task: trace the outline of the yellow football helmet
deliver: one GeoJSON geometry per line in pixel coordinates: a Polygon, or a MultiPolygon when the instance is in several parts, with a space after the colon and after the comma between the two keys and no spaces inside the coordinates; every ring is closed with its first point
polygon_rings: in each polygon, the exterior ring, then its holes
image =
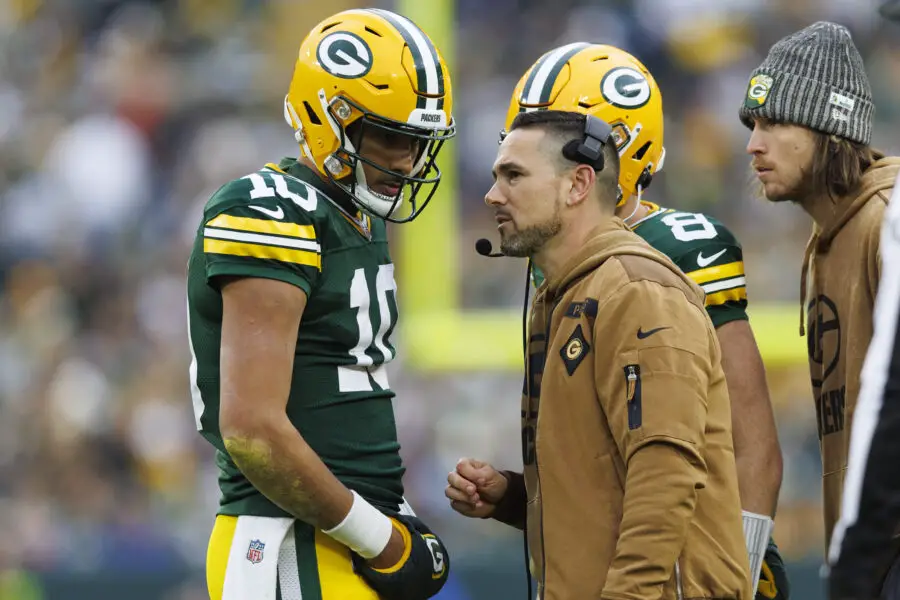
{"type": "Polygon", "coordinates": [[[425,33],[407,18],[385,10],[361,9],[341,12],[317,24],[301,44],[290,87],[284,102],[284,117],[294,130],[303,155],[312,161],[320,173],[346,192],[357,206],[370,214],[395,222],[408,222],[420,213],[433,195],[441,179],[441,172],[435,160],[444,142],[455,135],[449,70],[437,49],[425,33]],[[396,172],[360,156],[347,131],[358,123],[366,128],[373,127],[396,134],[414,137],[420,142],[412,173],[396,172]],[[374,191],[367,186],[362,163],[368,164],[400,182],[398,192],[392,197],[374,191]],[[397,214],[408,186],[409,215],[401,216],[397,214]]]}
{"type": "Polygon", "coordinates": [[[620,156],[620,187],[622,191],[621,206],[640,188],[645,189],[650,185],[653,175],[662,168],[665,155],[663,144],[663,117],[661,93],[651,74],[641,62],[625,51],[608,45],[574,43],[546,52],[519,80],[512,97],[506,120],[507,131],[518,113],[533,110],[549,109],[580,112],[598,117],[612,126],[614,139],[620,156]]]}

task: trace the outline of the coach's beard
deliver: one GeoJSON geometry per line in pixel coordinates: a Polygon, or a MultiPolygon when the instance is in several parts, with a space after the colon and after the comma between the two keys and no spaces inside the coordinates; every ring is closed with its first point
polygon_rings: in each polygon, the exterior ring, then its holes
{"type": "Polygon", "coordinates": [[[501,231],[501,241],[500,248],[502,253],[511,257],[530,257],[537,253],[547,242],[558,234],[563,229],[558,206],[549,220],[544,222],[504,236],[501,231]]]}

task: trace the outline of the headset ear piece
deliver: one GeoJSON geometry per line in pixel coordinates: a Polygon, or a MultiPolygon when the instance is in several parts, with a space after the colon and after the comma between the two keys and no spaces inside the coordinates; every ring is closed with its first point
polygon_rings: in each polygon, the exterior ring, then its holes
{"type": "Polygon", "coordinates": [[[565,144],[562,149],[562,153],[565,158],[574,162],[583,164],[587,164],[586,158],[582,152],[582,148],[583,142],[579,140],[571,140],[565,144]]]}
{"type": "Polygon", "coordinates": [[[597,140],[589,138],[587,141],[572,140],[568,142],[563,146],[562,151],[563,156],[567,159],[580,164],[585,164],[592,167],[596,171],[602,171],[604,167],[603,144],[597,140]]]}
{"type": "Polygon", "coordinates": [[[611,128],[605,121],[590,115],[586,115],[585,128],[582,140],[572,140],[566,143],[562,150],[563,156],[572,161],[590,166],[596,171],[602,171],[605,166],[603,152],[604,146],[610,142],[611,128]]]}

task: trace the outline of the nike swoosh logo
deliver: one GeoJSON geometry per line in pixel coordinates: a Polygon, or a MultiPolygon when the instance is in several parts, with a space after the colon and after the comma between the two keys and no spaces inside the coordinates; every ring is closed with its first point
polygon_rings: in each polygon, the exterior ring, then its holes
{"type": "Polygon", "coordinates": [[[708,257],[704,257],[701,251],[697,256],[697,264],[701,267],[705,267],[709,265],[722,255],[728,250],[724,249],[708,257]]]}
{"type": "Polygon", "coordinates": [[[279,206],[276,210],[269,209],[264,207],[254,205],[250,205],[249,208],[253,209],[266,215],[274,219],[279,220],[284,218],[284,213],[283,208],[279,206]]]}
{"type": "Polygon", "coordinates": [[[668,329],[671,327],[665,326],[649,330],[645,332],[640,328],[637,332],[637,339],[644,339],[662,330],[668,329]]]}

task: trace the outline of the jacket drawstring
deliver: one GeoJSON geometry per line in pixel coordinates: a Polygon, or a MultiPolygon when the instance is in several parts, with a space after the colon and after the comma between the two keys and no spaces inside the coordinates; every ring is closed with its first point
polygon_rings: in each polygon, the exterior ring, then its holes
{"type": "Polygon", "coordinates": [[[805,330],[806,304],[808,288],[808,273],[813,251],[817,243],[818,236],[814,234],[809,241],[805,250],[801,273],[800,296],[800,317],[799,334],[801,337],[805,336],[805,330]]]}

